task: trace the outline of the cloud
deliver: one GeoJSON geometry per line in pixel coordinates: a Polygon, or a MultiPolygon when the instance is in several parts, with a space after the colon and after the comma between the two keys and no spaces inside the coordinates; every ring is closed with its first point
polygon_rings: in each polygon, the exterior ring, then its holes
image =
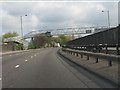
{"type": "Polygon", "coordinates": [[[20,23],[20,20],[15,16],[13,16],[9,15],[7,11],[2,11],[2,26],[3,30],[9,30],[13,29],[13,28],[17,30],[18,28],[19,27],[21,26],[17,23],[20,23]]]}
{"type": "Polygon", "coordinates": [[[106,13],[102,13],[101,10],[108,10],[110,11],[111,25],[113,26],[117,26],[118,24],[118,13],[117,8],[118,10],[117,3],[118,2],[5,2],[4,4],[3,2],[2,13],[2,17],[3,25],[2,23],[3,28],[3,32],[14,31],[18,31],[16,32],[20,33],[20,17],[22,14],[23,18],[23,27],[24,33],[27,33],[31,31],[31,30],[40,29],[50,29],[57,28],[74,27],[93,26],[98,26],[96,25],[102,26],[106,26],[107,24],[107,15],[106,13]],[[25,14],[29,15],[26,17],[24,17],[25,14]]]}

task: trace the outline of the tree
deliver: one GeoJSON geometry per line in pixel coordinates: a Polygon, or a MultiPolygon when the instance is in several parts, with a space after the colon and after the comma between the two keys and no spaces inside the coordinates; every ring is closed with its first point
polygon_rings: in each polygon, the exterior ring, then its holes
{"type": "Polygon", "coordinates": [[[31,41],[28,46],[28,49],[35,49],[36,47],[31,41]]]}
{"type": "Polygon", "coordinates": [[[41,34],[39,35],[38,35],[35,37],[34,38],[32,42],[33,42],[33,44],[37,47],[35,48],[45,47],[46,44],[49,44],[50,46],[52,39],[51,37],[43,36],[41,34]]]}
{"type": "Polygon", "coordinates": [[[57,37],[55,37],[54,36],[53,41],[57,43],[62,43],[62,42],[61,38],[57,37]]]}
{"type": "Polygon", "coordinates": [[[16,32],[7,32],[9,33],[5,33],[3,36],[3,38],[7,38],[14,37],[18,36],[18,33],[16,32]]]}
{"type": "Polygon", "coordinates": [[[15,50],[23,50],[23,45],[21,44],[16,44],[15,48],[17,49],[15,50]]]}
{"type": "Polygon", "coordinates": [[[33,47],[37,48],[46,47],[54,47],[56,43],[60,43],[58,44],[63,45],[72,39],[72,37],[70,36],[61,35],[57,37],[50,37],[40,34],[37,35],[33,38],[31,42],[33,43],[30,43],[29,47],[35,48],[33,47]]]}
{"type": "Polygon", "coordinates": [[[72,38],[71,36],[60,35],[59,37],[61,40],[61,45],[63,45],[69,41],[73,39],[72,38]]]}

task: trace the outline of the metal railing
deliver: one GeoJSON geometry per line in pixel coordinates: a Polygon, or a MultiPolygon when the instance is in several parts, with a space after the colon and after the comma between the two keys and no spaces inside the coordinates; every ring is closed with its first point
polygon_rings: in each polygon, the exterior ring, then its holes
{"type": "Polygon", "coordinates": [[[96,59],[96,63],[100,62],[99,61],[99,59],[103,59],[107,61],[108,61],[108,66],[112,66],[112,63],[113,61],[119,63],[120,61],[120,56],[118,55],[105,54],[101,53],[95,53],[86,51],[82,51],[65,48],[62,48],[63,51],[68,53],[72,55],[79,56],[80,55],[82,59],[84,54],[86,57],[87,55],[87,60],[89,60],[89,57],[94,57],[96,59]]]}

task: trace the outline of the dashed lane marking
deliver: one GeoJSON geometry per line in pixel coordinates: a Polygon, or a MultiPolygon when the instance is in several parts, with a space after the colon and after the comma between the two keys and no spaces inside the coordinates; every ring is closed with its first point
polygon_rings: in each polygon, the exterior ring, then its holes
{"type": "Polygon", "coordinates": [[[2,79],[3,78],[0,78],[0,82],[2,79]]]}
{"type": "Polygon", "coordinates": [[[25,62],[29,61],[27,60],[26,58],[25,62]]]}
{"type": "Polygon", "coordinates": [[[20,66],[20,65],[16,65],[15,68],[21,67],[20,66]]]}

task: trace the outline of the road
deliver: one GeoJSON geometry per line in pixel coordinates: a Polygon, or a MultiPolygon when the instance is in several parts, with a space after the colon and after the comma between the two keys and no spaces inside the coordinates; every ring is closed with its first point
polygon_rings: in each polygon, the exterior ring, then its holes
{"type": "Polygon", "coordinates": [[[97,77],[83,70],[78,66],[74,64],[71,62],[65,60],[57,54],[57,52],[59,48],[48,48],[44,49],[40,49],[32,50],[21,52],[19,52],[12,54],[3,55],[2,64],[2,84],[3,88],[100,88],[113,87],[113,86],[97,77]]]}

